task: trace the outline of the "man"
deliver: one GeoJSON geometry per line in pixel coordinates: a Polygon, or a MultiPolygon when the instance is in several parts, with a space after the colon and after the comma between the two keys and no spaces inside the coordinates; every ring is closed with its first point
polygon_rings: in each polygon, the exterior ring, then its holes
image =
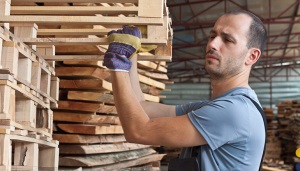
{"type": "Polygon", "coordinates": [[[109,35],[129,35],[130,38],[116,39],[110,45],[108,50],[105,55],[104,63],[111,71],[114,97],[116,106],[124,131],[127,141],[136,143],[177,147],[188,147],[201,146],[198,157],[200,167],[202,171],[232,171],[236,170],[249,171],[258,170],[262,156],[265,140],[264,124],[261,114],[249,98],[259,103],[255,93],[248,84],[249,75],[252,67],[257,61],[263,52],[266,38],[266,31],[261,21],[256,16],[246,11],[240,10],[224,14],[218,19],[210,33],[210,37],[206,49],[205,64],[205,68],[210,75],[211,80],[212,94],[211,100],[175,106],[170,106],[156,103],[146,102],[139,86],[137,72],[136,55],[129,60],[136,48],[135,39],[140,37],[138,29],[126,27],[122,30],[114,31],[109,35]]]}

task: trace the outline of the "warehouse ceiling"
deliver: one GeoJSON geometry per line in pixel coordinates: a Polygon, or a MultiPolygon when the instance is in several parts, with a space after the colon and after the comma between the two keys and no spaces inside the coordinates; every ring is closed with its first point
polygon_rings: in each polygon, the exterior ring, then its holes
{"type": "Polygon", "coordinates": [[[174,33],[173,42],[173,61],[168,66],[168,71],[170,79],[176,82],[202,82],[204,78],[208,77],[204,69],[204,64],[205,50],[211,28],[218,17],[228,11],[243,9],[247,10],[259,16],[266,26],[268,33],[267,46],[259,62],[254,68],[251,74],[251,78],[256,78],[257,81],[268,81],[274,77],[300,77],[299,69],[300,67],[300,17],[299,0],[211,0],[168,0],[167,2],[172,20],[172,25],[174,33]],[[279,75],[283,70],[287,70],[285,75],[279,75]]]}

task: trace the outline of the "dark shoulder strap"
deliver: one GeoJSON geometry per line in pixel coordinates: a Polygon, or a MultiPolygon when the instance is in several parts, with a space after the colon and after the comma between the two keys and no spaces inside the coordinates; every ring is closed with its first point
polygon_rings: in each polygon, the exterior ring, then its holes
{"type": "Polygon", "coordinates": [[[249,97],[245,95],[244,96],[252,101],[252,102],[256,107],[261,114],[261,115],[263,119],[265,130],[265,141],[263,153],[261,160],[260,167],[259,171],[260,170],[261,170],[262,165],[265,152],[266,142],[267,130],[266,119],[265,114],[263,110],[258,103],[249,97]]]}

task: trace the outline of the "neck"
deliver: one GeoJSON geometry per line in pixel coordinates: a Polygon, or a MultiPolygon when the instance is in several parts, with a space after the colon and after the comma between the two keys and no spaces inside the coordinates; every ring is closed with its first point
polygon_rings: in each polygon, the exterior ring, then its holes
{"type": "Polygon", "coordinates": [[[211,98],[214,99],[225,92],[237,87],[243,87],[250,88],[249,84],[248,83],[249,74],[245,73],[240,73],[236,75],[228,78],[227,77],[222,79],[213,79],[211,80],[212,94],[211,98]]]}

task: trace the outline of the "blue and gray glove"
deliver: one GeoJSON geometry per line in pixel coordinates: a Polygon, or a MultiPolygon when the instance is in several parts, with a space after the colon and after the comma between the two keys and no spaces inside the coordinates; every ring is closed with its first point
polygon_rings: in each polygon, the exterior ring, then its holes
{"type": "Polygon", "coordinates": [[[110,43],[108,49],[105,54],[104,57],[104,66],[111,70],[116,71],[129,72],[130,69],[132,65],[132,63],[130,59],[136,52],[141,46],[141,39],[140,41],[141,36],[140,31],[135,27],[131,27],[125,26],[124,28],[116,31],[114,30],[108,33],[108,39],[110,43]]]}

